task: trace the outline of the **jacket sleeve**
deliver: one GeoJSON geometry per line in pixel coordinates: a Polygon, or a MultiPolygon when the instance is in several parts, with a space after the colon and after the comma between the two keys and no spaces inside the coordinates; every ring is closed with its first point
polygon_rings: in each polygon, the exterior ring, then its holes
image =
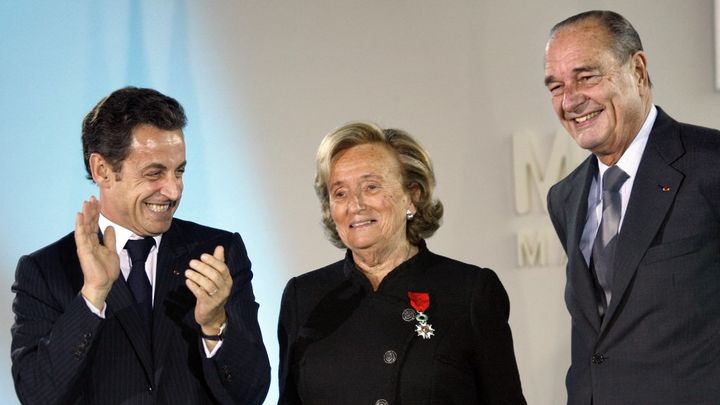
{"type": "MultiPolygon", "coordinates": [[[[262,404],[267,394],[270,383],[270,366],[257,318],[258,306],[255,300],[251,283],[252,277],[251,264],[240,235],[235,233],[226,249],[226,262],[233,278],[233,284],[231,294],[225,308],[228,316],[227,326],[222,346],[212,358],[207,359],[203,353],[203,365],[206,381],[220,403],[235,404],[262,404]]],[[[199,340],[199,350],[202,350],[202,342],[199,340]]]]}
{"type": "Polygon", "coordinates": [[[301,403],[297,392],[297,388],[291,370],[293,351],[293,343],[296,341],[298,324],[297,317],[295,279],[291,279],[285,288],[282,297],[277,333],[278,337],[280,357],[279,372],[279,405],[292,405],[301,403]]]}
{"type": "Polygon", "coordinates": [[[509,301],[506,291],[493,271],[489,270],[482,272],[483,276],[477,277],[473,290],[471,317],[476,350],[473,359],[477,386],[479,390],[478,397],[482,399],[482,404],[491,405],[522,405],[526,404],[522,391],[516,360],[514,353],[512,335],[508,322],[509,312],[509,301]]]}
{"type": "Polygon", "coordinates": [[[557,235],[565,251],[567,252],[567,242],[566,238],[564,213],[562,211],[558,211],[555,204],[557,198],[557,185],[554,185],[549,191],[547,197],[547,208],[549,216],[557,235]]]}
{"type": "Polygon", "coordinates": [[[90,311],[81,295],[62,296],[68,291],[60,291],[64,287],[55,279],[49,280],[44,276],[49,273],[42,266],[58,266],[57,263],[44,263],[32,256],[24,256],[19,261],[16,271],[16,278],[11,290],[16,294],[13,304],[15,319],[12,329],[11,357],[12,361],[12,375],[18,397],[23,404],[39,404],[46,405],[66,402],[70,399],[78,396],[83,382],[83,375],[89,363],[88,356],[97,336],[103,320],[90,311]]]}

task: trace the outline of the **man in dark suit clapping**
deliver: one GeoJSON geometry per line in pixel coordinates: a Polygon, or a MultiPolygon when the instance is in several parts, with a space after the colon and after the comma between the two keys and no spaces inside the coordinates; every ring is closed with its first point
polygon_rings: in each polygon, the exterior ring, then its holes
{"type": "Polygon", "coordinates": [[[128,87],[115,91],[96,105],[83,122],[82,138],[85,164],[89,178],[99,187],[99,198],[86,200],[76,218],[75,231],[56,242],[19,260],[13,287],[15,322],[12,328],[12,374],[19,399],[26,404],[261,404],[268,390],[270,368],[257,321],[257,307],[252,290],[250,262],[240,235],[173,218],[182,195],[185,164],[184,111],[177,101],[154,90],[128,87]]]}
{"type": "Polygon", "coordinates": [[[636,31],[624,17],[609,11],[590,11],[569,18],[553,27],[545,52],[545,82],[560,122],[580,146],[593,154],[566,178],[551,188],[548,197],[549,214],[568,257],[565,299],[572,318],[572,362],[567,377],[568,402],[573,405],[682,404],[717,404],[720,397],[720,169],[720,132],[677,122],[653,104],[646,55],[636,31]]]}

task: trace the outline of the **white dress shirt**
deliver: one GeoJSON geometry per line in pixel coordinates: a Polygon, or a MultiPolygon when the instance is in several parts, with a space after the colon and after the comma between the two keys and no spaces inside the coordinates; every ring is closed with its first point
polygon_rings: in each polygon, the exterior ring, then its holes
{"type": "MultiPolygon", "coordinates": [[[[627,149],[616,164],[629,176],[620,189],[621,201],[621,207],[620,222],[618,232],[622,229],[622,225],[636,174],[651,130],[657,116],[657,108],[653,105],[642,127],[627,149]]],[[[593,245],[602,217],[602,178],[609,166],[605,165],[598,158],[598,174],[593,179],[588,196],[588,209],[586,221],[580,243],[580,248],[587,264],[589,265],[593,245]]]]}
{"type": "MultiPolygon", "coordinates": [[[[98,223],[103,235],[105,230],[108,226],[112,226],[115,230],[116,244],[116,250],[120,259],[120,269],[123,276],[127,282],[132,265],[128,251],[124,248],[128,240],[136,240],[145,238],[136,235],[131,231],[121,226],[114,223],[101,214],[98,223]]],[[[152,237],[155,239],[155,245],[151,249],[146,260],[145,266],[145,270],[152,289],[152,302],[154,307],[155,283],[155,277],[157,262],[157,257],[162,235],[152,237]]]]}

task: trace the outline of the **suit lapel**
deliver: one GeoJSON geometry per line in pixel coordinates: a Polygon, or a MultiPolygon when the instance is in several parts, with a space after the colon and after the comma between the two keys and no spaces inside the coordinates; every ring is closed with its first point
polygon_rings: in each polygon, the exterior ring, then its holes
{"type": "Polygon", "coordinates": [[[566,198],[564,206],[571,207],[568,218],[567,252],[568,256],[568,291],[572,292],[572,298],[577,302],[581,312],[597,333],[600,329],[600,319],[597,307],[595,289],[592,276],[580,248],[580,242],[587,219],[588,208],[587,204],[591,183],[597,172],[597,162],[595,157],[591,155],[583,164],[578,174],[571,184],[572,188],[566,198]]]}
{"type": "Polygon", "coordinates": [[[642,258],[656,236],[670,209],[685,176],[670,165],[685,152],[679,137],[677,123],[658,108],[658,115],[640,163],[618,239],[614,262],[613,296],[602,326],[602,333],[622,304],[642,258]]]}
{"type": "Polygon", "coordinates": [[[153,373],[153,360],[150,345],[150,337],[139,314],[134,306],[135,302],[127,285],[121,273],[113,285],[109,294],[106,300],[108,311],[113,314],[125,331],[140,360],[148,378],[148,381],[152,381],[151,377],[153,373]]]}
{"type": "Polygon", "coordinates": [[[184,273],[187,268],[190,259],[188,246],[182,239],[174,221],[169,231],[164,234],[160,244],[158,259],[156,270],[154,306],[153,311],[153,354],[155,359],[156,373],[156,384],[160,378],[166,356],[170,347],[169,343],[172,339],[172,331],[177,328],[179,323],[187,323],[187,316],[192,317],[195,299],[191,292],[184,286],[185,278],[184,273]]]}

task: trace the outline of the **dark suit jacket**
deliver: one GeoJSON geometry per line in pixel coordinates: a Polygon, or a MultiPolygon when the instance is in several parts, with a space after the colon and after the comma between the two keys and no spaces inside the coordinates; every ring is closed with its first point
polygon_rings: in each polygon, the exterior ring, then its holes
{"type": "Polygon", "coordinates": [[[152,339],[152,347],[123,276],[115,282],[107,299],[106,318],[102,319],[91,312],[79,292],[84,282],[72,233],[52,244],[19,260],[13,289],[16,295],[13,305],[15,323],[12,328],[12,374],[19,399],[26,404],[247,404],[262,403],[269,385],[269,364],[257,321],[257,308],[252,289],[250,263],[243,243],[239,235],[176,219],[163,237],[160,246],[156,273],[152,339]],[[184,274],[190,260],[206,252],[211,254],[216,244],[225,246],[227,264],[233,276],[233,287],[226,309],[229,318],[223,345],[212,359],[206,358],[194,319],[195,298],[186,286],[184,274]]]}
{"type": "Polygon", "coordinates": [[[452,405],[488,404],[507,405],[525,404],[518,374],[508,320],[509,302],[505,291],[494,272],[433,254],[426,249],[423,243],[418,254],[389,273],[374,293],[366,277],[356,269],[349,251],[345,260],[290,280],[283,295],[278,333],[280,345],[280,404],[392,404],[421,405],[425,404],[452,405]],[[416,324],[407,291],[429,292],[428,322],[435,329],[434,336],[426,340],[416,334],[416,324]]]}
{"type": "Polygon", "coordinates": [[[552,221],[568,257],[565,300],[572,319],[572,363],[567,375],[568,402],[573,405],[604,404],[720,404],[720,132],[676,122],[658,107],[658,114],[639,166],[618,240],[614,262],[613,299],[602,321],[598,314],[591,275],[578,246],[587,216],[587,201],[590,184],[597,171],[597,159],[592,155],[565,179],[553,186],[548,195],[548,207],[552,221]]]}

